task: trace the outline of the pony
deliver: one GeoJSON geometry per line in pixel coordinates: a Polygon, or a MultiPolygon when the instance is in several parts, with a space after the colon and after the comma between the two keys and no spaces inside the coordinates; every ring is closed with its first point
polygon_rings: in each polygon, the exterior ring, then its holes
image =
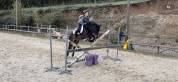
{"type": "MultiPolygon", "coordinates": [[[[69,40],[69,44],[68,49],[75,49],[76,47],[77,46],[73,46],[72,43],[72,42],[76,44],[78,44],[80,41],[85,39],[86,40],[89,42],[93,42],[98,38],[100,29],[100,25],[94,22],[91,21],[89,22],[82,27],[84,27],[82,33],[78,34],[75,34],[75,32],[70,33],[69,38],[70,42],[69,40]]],[[[76,52],[72,52],[72,57],[74,57],[74,53],[76,52]]],[[[67,58],[69,55],[69,53],[67,53],[67,58]]]]}

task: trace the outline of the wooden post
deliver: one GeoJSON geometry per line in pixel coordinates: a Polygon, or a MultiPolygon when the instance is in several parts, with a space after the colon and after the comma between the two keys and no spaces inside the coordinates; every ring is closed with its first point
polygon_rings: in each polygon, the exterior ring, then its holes
{"type": "Polygon", "coordinates": [[[129,40],[130,38],[130,32],[129,34],[130,30],[129,32],[130,24],[129,26],[130,22],[130,0],[127,0],[127,11],[126,22],[127,20],[126,24],[127,34],[129,40]]]}
{"type": "MultiPolygon", "coordinates": [[[[159,54],[160,50],[160,48],[159,43],[158,43],[157,50],[157,54],[159,54]]],[[[158,38],[158,42],[160,41],[160,37],[158,35],[157,40],[158,38]]]]}
{"type": "Polygon", "coordinates": [[[5,29],[8,30],[8,26],[6,25],[5,24],[5,29]]]}
{"type": "Polygon", "coordinates": [[[120,27],[119,27],[117,35],[117,41],[118,39],[117,43],[120,44],[121,43],[120,40],[121,36],[120,38],[120,31],[121,33],[120,27]]]}
{"type": "MultiPolygon", "coordinates": [[[[49,32],[46,28],[47,35],[49,32]]],[[[52,27],[51,25],[51,29],[52,31],[52,27]]]]}
{"type": "Polygon", "coordinates": [[[41,31],[40,28],[37,27],[37,31],[40,35],[41,31]]]}
{"type": "Polygon", "coordinates": [[[28,25],[27,29],[28,27],[28,31],[30,31],[30,27],[28,25]]]}
{"type": "Polygon", "coordinates": [[[40,30],[38,23],[37,26],[36,26],[39,34],[41,34],[41,28],[40,30]]]}
{"type": "Polygon", "coordinates": [[[13,30],[15,31],[16,26],[13,26],[13,30]]]}
{"type": "Polygon", "coordinates": [[[159,54],[160,50],[160,46],[157,46],[157,54],[159,54]]]}
{"type": "Polygon", "coordinates": [[[17,28],[16,25],[14,25],[14,29],[16,32],[17,28]]]}
{"type": "Polygon", "coordinates": [[[18,26],[18,0],[16,0],[16,29],[18,26]]]}

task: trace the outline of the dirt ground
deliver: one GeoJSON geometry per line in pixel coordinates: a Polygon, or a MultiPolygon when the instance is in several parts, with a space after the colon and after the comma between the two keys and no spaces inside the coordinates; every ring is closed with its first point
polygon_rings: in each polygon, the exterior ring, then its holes
{"type": "MultiPolygon", "coordinates": [[[[99,50],[91,51],[91,53],[95,53],[99,55],[99,64],[94,66],[89,67],[84,65],[84,62],[77,63],[71,68],[72,72],[72,75],[60,75],[56,72],[45,72],[46,68],[50,67],[49,48],[49,40],[44,38],[37,38],[28,36],[24,36],[17,34],[15,34],[0,32],[0,81],[3,82],[178,82],[178,60],[176,59],[157,57],[149,55],[145,55],[137,53],[127,52],[123,51],[119,51],[119,56],[122,61],[119,61],[115,62],[109,59],[103,59],[103,56],[107,55],[106,54],[105,49],[99,50]]],[[[62,42],[55,40],[53,42],[54,66],[57,67],[62,67],[64,64],[64,54],[65,44],[62,42]]],[[[110,54],[113,58],[116,54],[116,50],[111,50],[110,54]]]]}

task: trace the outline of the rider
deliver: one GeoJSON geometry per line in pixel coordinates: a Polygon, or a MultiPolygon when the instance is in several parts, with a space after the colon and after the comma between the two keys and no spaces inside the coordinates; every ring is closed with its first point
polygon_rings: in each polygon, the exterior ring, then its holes
{"type": "Polygon", "coordinates": [[[79,17],[78,23],[78,27],[75,33],[77,36],[77,34],[81,34],[83,32],[84,26],[85,25],[88,23],[90,18],[89,19],[89,14],[88,10],[84,10],[79,17]]]}

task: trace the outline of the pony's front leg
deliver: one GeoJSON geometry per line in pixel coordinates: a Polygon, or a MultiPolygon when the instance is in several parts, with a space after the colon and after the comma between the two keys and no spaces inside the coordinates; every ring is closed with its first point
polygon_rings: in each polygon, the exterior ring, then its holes
{"type": "MultiPolygon", "coordinates": [[[[72,46],[70,42],[69,43],[68,50],[72,49],[73,46],[72,46]]],[[[69,56],[69,52],[67,52],[67,58],[69,56]]]]}
{"type": "Polygon", "coordinates": [[[67,58],[69,56],[69,52],[67,52],[67,58]]]}
{"type": "MultiPolygon", "coordinates": [[[[72,52],[72,57],[74,57],[75,51],[72,52]]],[[[73,47],[74,50],[76,47],[73,47]]]]}

